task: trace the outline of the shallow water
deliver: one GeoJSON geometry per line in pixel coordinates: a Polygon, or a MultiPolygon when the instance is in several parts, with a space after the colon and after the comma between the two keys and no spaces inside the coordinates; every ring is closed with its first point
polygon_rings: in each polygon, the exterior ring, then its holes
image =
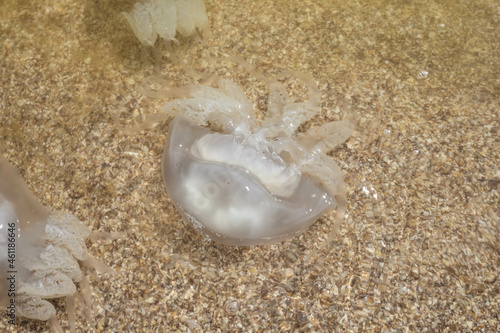
{"type": "MultiPolygon", "coordinates": [[[[354,109],[360,119],[357,134],[331,155],[344,171],[349,195],[346,221],[331,244],[308,262],[303,257],[323,243],[332,226],[332,216],[323,217],[300,236],[279,244],[248,248],[231,248],[207,242],[182,221],[164,191],[160,170],[161,155],[166,136],[166,122],[140,134],[125,135],[115,127],[117,117],[123,124],[138,115],[154,112],[166,101],[146,98],[138,91],[145,81],[182,86],[196,81],[166,57],[165,47],[154,51],[141,47],[119,12],[129,10],[134,1],[6,1],[0,3],[0,151],[20,172],[30,188],[45,206],[73,213],[95,231],[128,231],[128,238],[108,244],[92,245],[89,252],[123,274],[91,279],[98,332],[154,330],[190,331],[276,331],[280,330],[327,331],[476,331],[493,332],[499,328],[499,204],[500,160],[498,144],[500,98],[500,5],[493,1],[327,1],[206,1],[212,31],[202,46],[184,39],[178,55],[191,67],[230,78],[245,88],[251,99],[262,110],[266,106],[265,85],[234,64],[207,60],[207,56],[238,56],[269,76],[290,68],[306,72],[315,78],[322,94],[322,111],[313,123],[342,118],[335,106],[354,109]]],[[[21,320],[13,327],[2,316],[0,330],[38,332],[48,330],[45,323],[21,320]]],[[[291,79],[286,85],[295,95],[304,96],[306,87],[291,79]]],[[[58,302],[61,324],[68,326],[63,302],[58,302]]],[[[91,329],[80,316],[77,325],[82,333],[91,329]]]]}

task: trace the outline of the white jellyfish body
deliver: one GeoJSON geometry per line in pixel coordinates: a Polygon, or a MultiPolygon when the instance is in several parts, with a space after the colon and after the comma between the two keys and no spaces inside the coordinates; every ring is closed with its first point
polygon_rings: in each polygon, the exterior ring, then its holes
{"type": "Polygon", "coordinates": [[[336,209],[335,230],[343,220],[346,205],[345,188],[340,169],[327,153],[347,139],[353,130],[354,124],[349,119],[326,123],[302,133],[298,133],[298,127],[319,111],[319,92],[313,80],[303,74],[293,72],[305,81],[309,88],[309,100],[301,103],[287,102],[284,85],[276,80],[269,82],[269,104],[265,119],[258,125],[252,106],[241,89],[234,83],[225,79],[219,80],[218,87],[196,86],[180,89],[184,98],[167,103],[163,108],[165,118],[171,115],[177,116],[171,123],[162,159],[162,169],[165,186],[172,201],[185,220],[215,241],[229,245],[251,245],[275,242],[302,232],[325,212],[336,209]]]}
{"type": "Polygon", "coordinates": [[[199,227],[213,239],[229,245],[251,245],[272,242],[302,231],[325,211],[335,205],[335,200],[325,188],[306,177],[301,177],[299,170],[291,171],[292,177],[288,176],[272,178],[273,168],[281,169],[283,162],[278,156],[258,157],[266,152],[241,142],[244,138],[231,135],[216,148],[217,143],[203,141],[208,137],[223,135],[199,126],[185,117],[177,117],[171,125],[162,163],[164,181],[170,197],[185,219],[199,227]],[[225,155],[225,160],[208,158],[200,154],[199,150],[218,150],[215,154],[225,155]]]}
{"type": "Polygon", "coordinates": [[[197,29],[203,29],[208,27],[208,20],[205,6],[202,0],[150,0],[145,2],[138,2],[134,5],[134,9],[128,13],[123,13],[130,25],[134,33],[141,43],[146,46],[153,46],[158,36],[167,41],[175,41],[176,31],[186,38],[195,34],[197,29]]]}

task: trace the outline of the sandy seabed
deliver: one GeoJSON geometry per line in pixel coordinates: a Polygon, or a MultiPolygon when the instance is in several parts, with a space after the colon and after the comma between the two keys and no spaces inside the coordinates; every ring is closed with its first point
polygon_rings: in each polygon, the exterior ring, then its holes
{"type": "MultiPolygon", "coordinates": [[[[182,38],[177,54],[184,66],[170,59],[164,44],[152,49],[141,47],[120,12],[130,10],[134,1],[31,1],[5,0],[0,5],[0,151],[17,169],[44,206],[73,213],[95,231],[126,231],[128,236],[114,242],[87,243],[91,254],[122,273],[115,276],[104,274],[90,277],[94,303],[95,327],[78,315],[78,332],[268,332],[285,331],[308,332],[499,332],[500,223],[499,218],[500,148],[500,6],[497,1],[232,1],[205,1],[212,31],[201,44],[182,38]],[[264,84],[237,65],[212,58],[234,56],[246,60],[267,76],[291,69],[308,73],[319,83],[323,105],[313,124],[342,118],[342,109],[353,109],[359,117],[358,132],[331,156],[342,168],[348,189],[348,215],[335,240],[308,262],[303,257],[323,244],[333,224],[332,214],[323,217],[301,235],[275,245],[235,248],[209,243],[183,222],[168,198],[161,179],[160,162],[168,127],[168,121],[141,133],[126,135],[115,125],[128,124],[139,115],[157,112],[165,101],[142,96],[140,87],[164,85],[180,86],[197,83],[182,67],[187,67],[229,78],[241,85],[262,114],[268,101],[264,84]]],[[[47,332],[47,323],[20,319],[12,326],[3,315],[0,321],[1,332],[47,332]]],[[[295,79],[286,82],[291,96],[305,97],[305,86],[295,79]]],[[[68,327],[63,300],[55,300],[61,325],[68,327]]]]}

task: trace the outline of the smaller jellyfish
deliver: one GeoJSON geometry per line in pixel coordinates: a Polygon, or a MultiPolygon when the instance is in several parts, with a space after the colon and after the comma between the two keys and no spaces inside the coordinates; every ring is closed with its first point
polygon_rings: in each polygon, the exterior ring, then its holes
{"type": "MultiPolygon", "coordinates": [[[[23,180],[4,157],[0,155],[0,305],[7,310],[7,315],[13,322],[16,316],[48,322],[53,332],[64,332],[56,317],[56,310],[50,299],[65,297],[71,333],[76,330],[76,303],[83,306],[83,313],[90,322],[94,322],[90,315],[91,305],[91,291],[86,275],[87,270],[94,268],[102,271],[113,272],[109,268],[90,255],[87,251],[85,240],[91,236],[91,230],[70,213],[47,210],[30,192],[23,180]],[[77,290],[75,283],[79,283],[81,295],[77,290]],[[9,306],[16,311],[9,311],[9,306]]],[[[104,238],[116,238],[117,234],[104,238]]]]}
{"type": "Polygon", "coordinates": [[[206,12],[206,8],[202,0],[151,0],[144,2],[138,2],[134,5],[134,9],[128,13],[122,13],[129,23],[135,35],[144,46],[154,46],[158,36],[166,41],[178,42],[175,38],[176,31],[184,37],[188,37],[196,35],[196,29],[206,29],[208,26],[208,20],[206,12]]]}

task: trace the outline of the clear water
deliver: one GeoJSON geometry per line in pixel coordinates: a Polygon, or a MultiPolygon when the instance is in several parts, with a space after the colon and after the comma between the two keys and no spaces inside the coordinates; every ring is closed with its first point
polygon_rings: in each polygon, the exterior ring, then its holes
{"type": "MultiPolygon", "coordinates": [[[[341,109],[353,109],[359,116],[358,134],[331,155],[343,169],[349,190],[347,218],[333,242],[309,261],[303,261],[306,254],[323,244],[332,227],[332,216],[324,216],[302,235],[276,245],[247,248],[231,248],[209,243],[183,222],[168,199],[161,180],[160,162],[168,121],[140,134],[124,135],[115,125],[159,109],[166,100],[145,98],[139,90],[146,83],[181,86],[198,82],[169,57],[165,45],[153,50],[141,47],[119,12],[130,9],[134,1],[7,1],[0,3],[0,152],[18,169],[32,191],[46,206],[74,213],[96,231],[128,231],[128,238],[112,244],[93,246],[90,251],[111,266],[125,270],[121,275],[91,279],[97,331],[147,330],[198,331],[384,331],[494,331],[498,328],[499,206],[499,131],[500,7],[497,1],[206,1],[212,31],[201,44],[183,39],[177,54],[187,67],[229,78],[245,87],[251,99],[261,111],[267,103],[264,84],[237,65],[212,61],[208,57],[237,56],[249,62],[266,75],[274,75],[288,68],[304,71],[316,78],[322,95],[322,109],[315,122],[341,118],[341,109]]],[[[45,323],[22,321],[12,327],[3,316],[0,322],[1,330],[40,332],[47,328],[45,323]]],[[[304,85],[292,80],[286,82],[291,96],[305,97],[304,85]]],[[[77,319],[80,331],[88,331],[85,319],[77,319]]],[[[62,302],[59,313],[63,326],[67,319],[62,302]]]]}

